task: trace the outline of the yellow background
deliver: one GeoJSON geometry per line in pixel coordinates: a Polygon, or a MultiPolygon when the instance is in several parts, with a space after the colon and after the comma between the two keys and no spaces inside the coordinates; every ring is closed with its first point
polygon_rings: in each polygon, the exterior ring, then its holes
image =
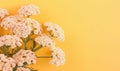
{"type": "MultiPolygon", "coordinates": [[[[37,65],[34,65],[34,68],[39,69],[39,71],[120,71],[120,1],[118,0],[0,0],[0,7],[8,9],[12,15],[13,14],[16,13],[17,9],[21,6],[27,4],[32,3],[39,6],[42,13],[34,18],[39,21],[41,23],[48,21],[54,22],[60,25],[65,31],[66,39],[64,43],[56,43],[65,51],[67,60],[65,64],[65,65],[58,67],[48,64],[48,63],[50,59],[38,59],[38,61],[37,65]]],[[[48,52],[44,50],[46,55],[47,53],[48,52]]],[[[44,55],[43,51],[40,53],[43,53],[44,55]]]]}

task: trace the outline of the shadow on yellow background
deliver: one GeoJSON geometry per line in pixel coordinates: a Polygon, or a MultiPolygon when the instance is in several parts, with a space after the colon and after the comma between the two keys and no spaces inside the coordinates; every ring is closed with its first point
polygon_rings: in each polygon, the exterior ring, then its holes
{"type": "MultiPolygon", "coordinates": [[[[64,43],[57,43],[58,46],[62,47],[66,54],[66,58],[67,60],[65,64],[65,65],[58,67],[48,64],[48,63],[50,59],[40,59],[36,60],[38,61],[36,65],[32,65],[35,66],[33,67],[40,70],[38,71],[120,71],[120,1],[118,0],[0,0],[0,7],[8,9],[12,15],[13,14],[17,12],[16,11],[19,7],[23,5],[32,3],[39,6],[41,11],[41,14],[33,17],[41,23],[48,21],[54,22],[60,25],[65,31],[66,39],[64,43]]],[[[44,50],[46,55],[48,53],[47,50],[44,50]]],[[[37,53],[41,53],[44,51],[40,51],[37,53]]]]}

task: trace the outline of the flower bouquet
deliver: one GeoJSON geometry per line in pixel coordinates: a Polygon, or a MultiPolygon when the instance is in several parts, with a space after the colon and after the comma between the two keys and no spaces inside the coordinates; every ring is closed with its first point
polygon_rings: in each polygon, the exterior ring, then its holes
{"type": "Polygon", "coordinates": [[[14,15],[9,15],[8,11],[6,9],[0,8],[0,25],[1,29],[4,29],[4,31],[10,31],[5,33],[7,34],[4,34],[0,35],[0,71],[38,71],[28,66],[28,65],[35,64],[36,64],[36,59],[39,58],[52,58],[49,63],[58,66],[63,65],[65,61],[65,55],[61,48],[57,47],[56,47],[55,43],[55,39],[57,39],[60,41],[64,41],[64,32],[60,26],[56,24],[50,22],[46,22],[43,24],[41,24],[37,21],[31,18],[29,18],[33,15],[40,14],[40,12],[39,7],[36,6],[32,4],[24,6],[23,6],[18,10],[18,14],[14,15]],[[43,47],[48,48],[50,49],[52,53],[51,56],[43,56],[35,54],[35,52],[41,49],[43,47]],[[27,44],[30,42],[31,42],[31,44],[27,44]],[[29,45],[30,45],[30,47],[26,46],[29,45]]]}

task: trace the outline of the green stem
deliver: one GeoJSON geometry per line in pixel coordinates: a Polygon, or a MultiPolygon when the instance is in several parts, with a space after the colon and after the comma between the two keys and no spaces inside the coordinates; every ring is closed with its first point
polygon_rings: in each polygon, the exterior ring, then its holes
{"type": "Polygon", "coordinates": [[[31,16],[29,15],[26,17],[29,18],[31,16]]]}
{"type": "Polygon", "coordinates": [[[42,48],[42,45],[39,46],[35,49],[32,50],[35,52],[41,48],[42,48]]]}
{"type": "Polygon", "coordinates": [[[9,47],[8,46],[4,47],[6,48],[5,55],[6,55],[10,54],[8,53],[9,51],[9,47]]]}
{"type": "Polygon", "coordinates": [[[14,54],[14,50],[16,49],[12,49],[12,54],[14,54]]]}
{"type": "Polygon", "coordinates": [[[35,56],[38,58],[52,58],[54,56],[35,56]]]}
{"type": "Polygon", "coordinates": [[[4,50],[4,46],[1,47],[2,53],[6,54],[5,53],[4,50]]]}
{"type": "Polygon", "coordinates": [[[33,39],[33,43],[32,50],[33,52],[35,47],[36,47],[36,43],[33,39]]]}
{"type": "Polygon", "coordinates": [[[24,49],[27,50],[27,47],[26,47],[28,40],[29,42],[30,36],[28,36],[28,37],[24,39],[24,49]]]}
{"type": "Polygon", "coordinates": [[[18,66],[16,65],[13,69],[13,71],[16,71],[18,66]]]}
{"type": "Polygon", "coordinates": [[[27,50],[26,43],[27,43],[25,38],[24,41],[24,49],[27,50]]]}
{"type": "Polygon", "coordinates": [[[37,70],[32,70],[31,68],[31,71],[39,71],[37,70]]]}

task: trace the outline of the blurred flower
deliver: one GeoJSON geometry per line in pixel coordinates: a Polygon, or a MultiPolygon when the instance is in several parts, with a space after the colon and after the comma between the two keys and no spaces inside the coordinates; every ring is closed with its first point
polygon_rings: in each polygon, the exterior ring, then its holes
{"type": "Polygon", "coordinates": [[[18,11],[19,15],[28,17],[32,15],[40,14],[40,12],[39,7],[36,6],[32,4],[24,6],[22,6],[18,11]]]}
{"type": "Polygon", "coordinates": [[[18,67],[16,71],[30,71],[30,69],[29,68],[19,67],[18,67]]]}
{"type": "Polygon", "coordinates": [[[62,49],[58,47],[59,48],[54,48],[52,51],[54,52],[52,54],[53,58],[50,62],[50,64],[53,64],[57,66],[63,65],[65,62],[65,55],[62,49]]]}
{"type": "Polygon", "coordinates": [[[53,37],[54,37],[58,39],[59,40],[64,41],[64,31],[63,30],[59,25],[51,23],[52,22],[47,22],[43,25],[47,28],[47,30],[52,38],[53,37]]]}
{"type": "Polygon", "coordinates": [[[4,15],[8,15],[8,11],[6,9],[0,8],[0,18],[4,18],[6,16],[4,15]]]}
{"type": "Polygon", "coordinates": [[[14,35],[3,35],[5,36],[1,36],[0,39],[0,47],[5,45],[6,46],[11,46],[9,47],[14,48],[18,46],[18,47],[22,46],[22,39],[21,39],[18,37],[14,35]]]}
{"type": "Polygon", "coordinates": [[[44,47],[49,47],[47,48],[53,49],[55,46],[55,42],[48,36],[44,34],[41,35],[35,38],[35,41],[39,44],[44,47]]]}
{"type": "Polygon", "coordinates": [[[23,63],[31,64],[35,64],[36,62],[36,58],[35,53],[29,50],[23,50],[21,49],[20,51],[13,55],[13,57],[15,60],[18,66],[23,66],[25,64],[23,63]]]}

